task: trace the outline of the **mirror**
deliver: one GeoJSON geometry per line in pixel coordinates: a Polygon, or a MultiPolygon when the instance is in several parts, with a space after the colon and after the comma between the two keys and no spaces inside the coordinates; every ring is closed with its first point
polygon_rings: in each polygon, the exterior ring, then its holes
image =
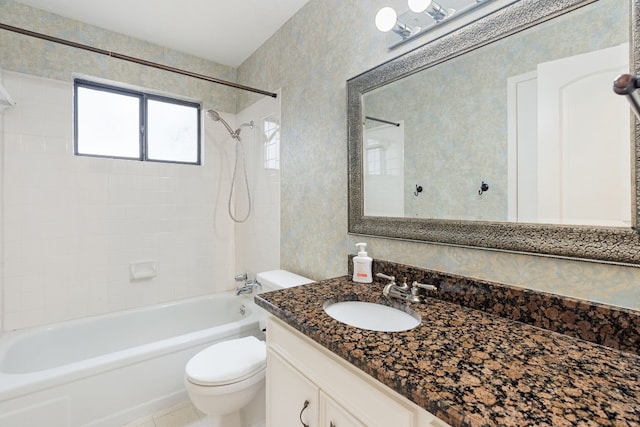
{"type": "MultiPolygon", "coordinates": [[[[352,233],[628,264],[640,264],[640,239],[634,228],[637,216],[635,142],[637,131],[631,128],[631,112],[624,98],[612,93],[612,83],[615,76],[629,71],[629,12],[632,1],[606,0],[527,1],[521,0],[450,34],[348,80],[349,196],[349,229],[352,233]]],[[[632,39],[636,32],[636,10],[633,11],[632,39]]]]}

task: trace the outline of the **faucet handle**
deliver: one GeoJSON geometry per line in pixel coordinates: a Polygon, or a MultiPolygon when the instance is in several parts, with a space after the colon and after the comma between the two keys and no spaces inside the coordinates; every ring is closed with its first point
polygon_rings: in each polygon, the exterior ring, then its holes
{"type": "Polygon", "coordinates": [[[390,276],[382,273],[377,273],[376,276],[379,277],[389,280],[391,282],[395,282],[395,278],[394,276],[390,276]]]}
{"type": "Polygon", "coordinates": [[[425,284],[419,283],[415,280],[412,285],[412,293],[417,293],[419,288],[421,288],[430,291],[436,291],[438,290],[436,286],[432,285],[425,284]]]}
{"type": "Polygon", "coordinates": [[[247,281],[248,277],[247,273],[243,273],[235,276],[235,280],[236,282],[240,282],[247,281]]]}

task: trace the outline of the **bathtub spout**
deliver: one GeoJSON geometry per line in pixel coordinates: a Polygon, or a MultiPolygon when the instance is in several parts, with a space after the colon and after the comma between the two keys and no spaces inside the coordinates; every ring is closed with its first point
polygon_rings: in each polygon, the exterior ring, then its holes
{"type": "Polygon", "coordinates": [[[237,295],[245,294],[249,294],[252,293],[254,288],[262,289],[262,285],[256,280],[258,279],[249,279],[251,280],[247,280],[243,286],[237,289],[236,294],[237,295]]]}

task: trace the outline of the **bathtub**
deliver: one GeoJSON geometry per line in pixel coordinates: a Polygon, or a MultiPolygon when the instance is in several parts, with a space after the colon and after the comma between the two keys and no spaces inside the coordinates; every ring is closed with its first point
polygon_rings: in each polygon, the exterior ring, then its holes
{"type": "Polygon", "coordinates": [[[188,360],[199,351],[216,342],[248,335],[262,336],[257,322],[266,314],[254,304],[251,296],[236,296],[232,291],[202,297],[64,322],[52,325],[6,333],[0,337],[0,426],[37,426],[58,427],[83,426],[118,426],[189,399],[183,384],[184,368],[188,360]]]}

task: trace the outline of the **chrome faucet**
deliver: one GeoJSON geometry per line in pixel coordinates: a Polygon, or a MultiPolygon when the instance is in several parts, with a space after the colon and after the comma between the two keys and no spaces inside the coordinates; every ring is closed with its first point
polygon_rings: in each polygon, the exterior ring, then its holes
{"type": "Polygon", "coordinates": [[[396,298],[405,301],[419,303],[424,302],[423,298],[420,294],[420,289],[423,289],[431,291],[435,291],[437,290],[436,286],[423,284],[414,281],[411,287],[407,283],[405,278],[403,283],[399,285],[395,283],[395,277],[386,275],[381,273],[377,273],[376,276],[386,279],[390,281],[383,289],[383,295],[388,298],[396,298]]]}
{"type": "Polygon", "coordinates": [[[236,295],[249,294],[253,292],[254,288],[262,289],[262,285],[255,279],[249,279],[247,273],[245,273],[235,276],[235,282],[244,282],[243,286],[239,287],[236,291],[236,295]]]}

